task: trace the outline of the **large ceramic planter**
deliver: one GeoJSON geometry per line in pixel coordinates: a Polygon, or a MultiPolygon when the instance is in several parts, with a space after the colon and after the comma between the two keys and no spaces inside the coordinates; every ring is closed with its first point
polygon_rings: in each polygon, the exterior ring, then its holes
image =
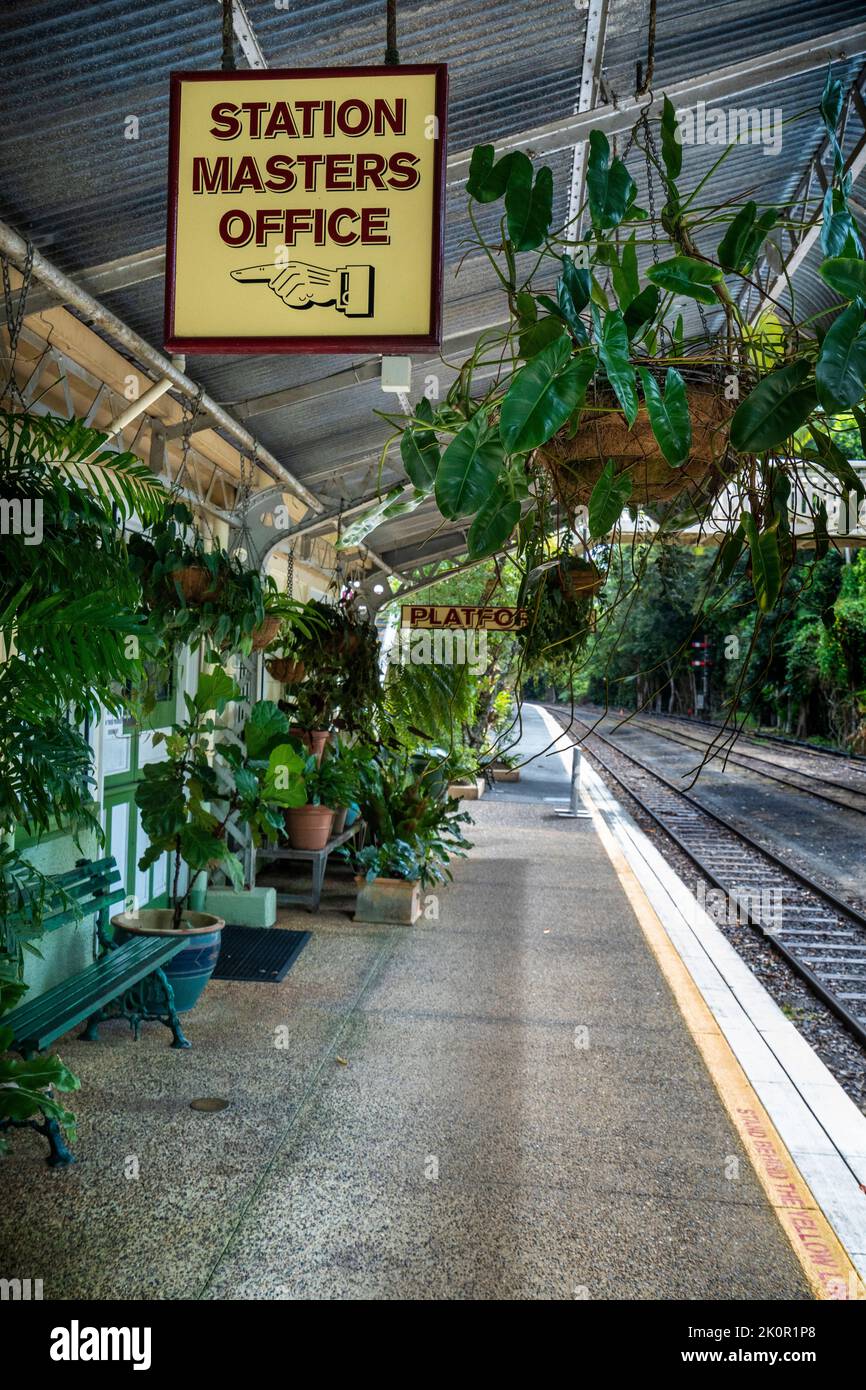
{"type": "Polygon", "coordinates": [[[728,425],[734,405],[708,383],[686,383],[693,441],[689,457],[680,468],[671,467],[658,448],[645,405],[641,404],[634,426],[630,427],[615,398],[605,398],[601,393],[584,408],[576,432],[564,429],[536,451],[535,460],[548,470],[559,502],[569,510],[587,505],[608,459],[612,459],[616,475],[627,474],[631,482],[630,503],[644,506],[672,500],[685,493],[697,502],[710,497],[724,479],[724,463],[728,445],[728,425]]]}
{"type": "Polygon", "coordinates": [[[171,909],[141,909],[136,915],[120,914],[110,919],[119,941],[136,936],[153,936],[184,937],[187,943],[163,968],[174,992],[175,1004],[178,1013],[185,1013],[194,1008],[212,975],[219,955],[224,919],[204,912],[186,911],[183,918],[184,924],[177,932],[171,925],[173,914],[171,909]]]}
{"type": "Polygon", "coordinates": [[[323,850],[331,837],[335,813],[332,809],[319,805],[306,805],[301,807],[287,809],[285,813],[287,829],[291,847],[301,850],[323,850]]]}
{"type": "Polygon", "coordinates": [[[355,880],[358,887],[358,893],[354,918],[355,922],[412,925],[421,914],[420,886],[418,881],[408,881],[403,879],[379,877],[369,881],[359,876],[355,880]]]}

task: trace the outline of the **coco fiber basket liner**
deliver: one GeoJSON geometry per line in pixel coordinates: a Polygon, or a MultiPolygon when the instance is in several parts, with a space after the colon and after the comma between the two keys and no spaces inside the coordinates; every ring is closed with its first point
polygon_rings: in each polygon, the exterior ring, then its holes
{"type": "Polygon", "coordinates": [[[692,428],[692,446],[689,458],[683,466],[672,469],[658,448],[645,405],[641,404],[631,430],[613,393],[602,389],[584,406],[576,432],[564,429],[536,451],[535,460],[549,471],[557,498],[567,510],[587,503],[608,459],[613,459],[617,475],[628,472],[632,481],[631,504],[646,506],[673,499],[686,491],[694,498],[713,495],[725,472],[724,463],[728,445],[728,424],[736,402],[728,402],[709,382],[686,385],[692,428]]]}

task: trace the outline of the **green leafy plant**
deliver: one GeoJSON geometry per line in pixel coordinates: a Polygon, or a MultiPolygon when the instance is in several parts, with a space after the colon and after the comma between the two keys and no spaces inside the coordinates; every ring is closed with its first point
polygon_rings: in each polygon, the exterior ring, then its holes
{"type": "Polygon", "coordinates": [[[239,742],[228,738],[212,716],[222,714],[227,704],[241,696],[237,686],[220,667],[201,677],[195,696],[185,696],[188,719],[166,734],[156,733],[153,744],[165,744],[166,760],[147,765],[135,791],[142,827],[151,842],[138,863],[143,871],[167,852],[173,856],[172,886],[173,926],[180,928],[194,877],[203,870],[221,868],[238,889],[244,885],[243,866],[226,841],[229,818],[235,813],[250,827],[255,844],[270,832],[282,828],[282,809],[304,804],[304,760],[289,737],[286,716],[270,701],[254,705],[239,742]],[[189,868],[186,892],[179,891],[183,863],[189,868]]]}
{"type": "Polygon", "coordinates": [[[367,842],[363,850],[350,843],[341,852],[355,869],[369,880],[380,874],[419,880],[423,886],[451,878],[451,858],[464,856],[472,844],[463,836],[462,825],[472,822],[469,815],[456,809],[455,803],[445,800],[437,780],[435,759],[422,765],[407,753],[381,749],[362,769],[359,804],[367,830],[367,842]]]}
{"type": "MultiPolygon", "coordinates": [[[[615,540],[623,511],[649,519],[658,545],[686,523],[716,532],[721,544],[707,596],[727,587],[733,554],[745,554],[757,626],[776,608],[799,545],[826,547],[826,498],[865,491],[849,460],[865,450],[835,428],[834,415],[854,410],[866,436],[866,261],[848,201],[851,188],[838,137],[845,89],[830,75],[819,108],[833,154],[833,172],[822,206],[820,274],[840,300],[829,310],[830,327],[800,321],[781,299],[752,320],[755,267],[770,233],[781,234],[791,225],[787,205],[762,206],[752,198],[731,205],[713,197],[713,172],[689,193],[685,187],[682,134],[673,104],[665,97],[660,119],[641,116],[627,143],[646,163],[648,185],[662,206],[655,220],[638,204],[635,180],[602,131],[589,136],[584,233],[553,225],[552,175],[518,150],[497,161],[490,145],[474,149],[467,185],[473,249],[486,257],[501,286],[508,323],[483,334],[441,403],[421,402],[410,419],[391,415],[402,460],[419,501],[432,494],[443,517],[465,526],[470,560],[510,547],[526,578],[538,563],[538,536],[555,537],[579,518],[594,545],[615,540]],[[478,213],[503,204],[497,230],[482,233],[478,213]],[[681,301],[688,300],[699,329],[686,333],[681,301]],[[801,524],[790,524],[795,500],[801,524]]],[[[587,649],[585,621],[574,625],[573,655],[587,649]]],[[[640,571],[609,601],[624,604],[641,580],[640,571]]],[[[565,626],[551,622],[545,645],[558,643],[565,626]]],[[[559,617],[553,591],[547,619],[559,617]]]]}

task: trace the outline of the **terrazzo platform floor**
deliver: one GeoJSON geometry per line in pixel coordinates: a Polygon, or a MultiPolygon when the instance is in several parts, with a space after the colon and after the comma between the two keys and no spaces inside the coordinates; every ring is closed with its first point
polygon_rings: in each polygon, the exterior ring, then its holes
{"type": "MultiPolygon", "coordinates": [[[[137,1045],[123,1024],[108,1024],[98,1045],[67,1039],[57,1049],[80,1077],[78,1163],[68,1170],[48,1170],[41,1140],[24,1132],[0,1168],[0,1277],[42,1278],[46,1299],[808,1299],[808,1287],[759,1186],[590,822],[557,821],[547,797],[568,795],[558,759],[541,759],[522,778],[474,806],[476,849],[438,899],[439,914],[408,928],[356,927],[330,896],[318,917],[284,912],[280,926],[313,927],[314,936],[281,985],[212,982],[186,1027],[194,1050],[175,1053],[160,1025],[147,1025],[137,1045]],[[188,1108],[195,1097],[225,1097],[230,1107],[209,1115],[188,1108]]],[[[530,713],[523,748],[539,749],[543,726],[530,713]]]]}

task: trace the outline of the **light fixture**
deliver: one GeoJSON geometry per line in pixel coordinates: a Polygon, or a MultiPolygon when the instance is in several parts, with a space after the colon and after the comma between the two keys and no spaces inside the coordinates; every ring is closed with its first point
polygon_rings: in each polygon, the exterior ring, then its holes
{"type": "Polygon", "coordinates": [[[385,592],[384,586],[382,584],[378,583],[373,586],[373,592],[378,595],[385,592]]]}

